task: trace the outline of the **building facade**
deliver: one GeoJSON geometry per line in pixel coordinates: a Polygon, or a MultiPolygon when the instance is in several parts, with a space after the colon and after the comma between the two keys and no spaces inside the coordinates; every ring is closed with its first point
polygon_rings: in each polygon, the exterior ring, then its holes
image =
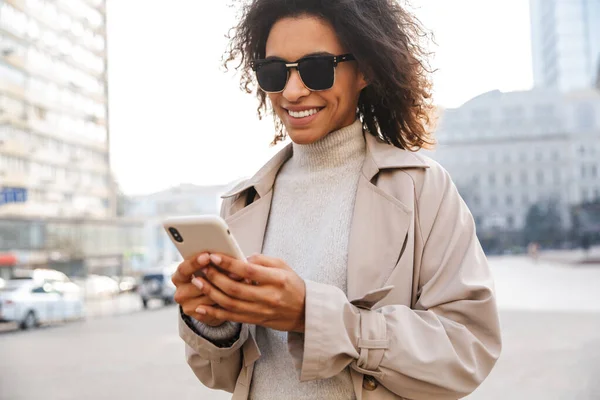
{"type": "Polygon", "coordinates": [[[554,88],[563,91],[592,87],[600,61],[600,0],[530,0],[530,8],[534,81],[536,87],[554,88]]]}
{"type": "Polygon", "coordinates": [[[108,218],[114,214],[114,197],[109,167],[109,146],[107,104],[105,6],[105,0],[2,0],[0,4],[0,188],[0,216],[79,218],[108,218]]]}
{"type": "Polygon", "coordinates": [[[143,223],[136,220],[115,220],[115,205],[114,184],[110,173],[107,86],[106,0],[0,0],[0,258],[18,266],[31,267],[41,266],[59,269],[71,275],[94,273],[115,274],[136,264],[143,255],[143,223]]]}
{"type": "Polygon", "coordinates": [[[523,229],[527,212],[532,205],[543,202],[553,202],[558,205],[564,229],[569,229],[571,222],[571,206],[600,198],[600,92],[593,90],[564,94],[556,90],[540,90],[504,93],[498,91],[488,92],[473,99],[458,108],[445,110],[436,133],[439,144],[431,156],[442,164],[451,174],[459,190],[473,213],[480,233],[504,231],[515,232],[523,229]]]}

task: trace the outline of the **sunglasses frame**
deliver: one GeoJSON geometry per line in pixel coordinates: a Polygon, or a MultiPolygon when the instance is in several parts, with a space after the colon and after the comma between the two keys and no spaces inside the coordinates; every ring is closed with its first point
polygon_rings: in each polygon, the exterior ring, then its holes
{"type": "Polygon", "coordinates": [[[286,82],[282,90],[278,91],[268,91],[262,88],[257,75],[257,81],[260,88],[263,92],[273,94],[282,93],[285,89],[289,81],[291,69],[296,69],[303,85],[309,90],[313,92],[317,92],[329,90],[335,85],[336,74],[336,70],[339,63],[356,60],[352,54],[349,53],[335,56],[331,55],[317,55],[304,57],[292,63],[288,63],[283,60],[277,59],[267,59],[253,60],[250,64],[253,71],[258,72],[262,65],[273,63],[282,63],[285,65],[287,72],[286,82]],[[302,78],[302,74],[298,68],[300,62],[309,59],[331,59],[333,63],[333,82],[331,87],[324,89],[315,90],[310,88],[304,81],[302,78]]]}

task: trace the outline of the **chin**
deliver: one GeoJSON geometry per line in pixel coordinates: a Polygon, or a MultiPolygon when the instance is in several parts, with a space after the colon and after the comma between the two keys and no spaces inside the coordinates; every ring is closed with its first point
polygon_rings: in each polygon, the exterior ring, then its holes
{"type": "Polygon", "coordinates": [[[311,144],[319,140],[326,135],[321,132],[319,132],[313,129],[300,130],[296,129],[287,129],[288,135],[293,142],[300,145],[304,145],[311,144]]]}

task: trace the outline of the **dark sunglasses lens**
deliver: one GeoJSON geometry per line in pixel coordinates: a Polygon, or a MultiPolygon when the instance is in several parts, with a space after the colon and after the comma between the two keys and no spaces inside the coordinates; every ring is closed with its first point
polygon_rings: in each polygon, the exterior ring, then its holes
{"type": "Polygon", "coordinates": [[[334,69],[333,60],[330,58],[311,58],[300,61],[298,68],[302,80],[307,87],[312,90],[326,90],[332,88],[334,81],[334,69]]]}
{"type": "Polygon", "coordinates": [[[278,92],[284,90],[287,80],[287,70],[284,62],[274,61],[276,62],[268,62],[263,64],[258,67],[256,72],[258,83],[263,90],[267,92],[278,92]]]}

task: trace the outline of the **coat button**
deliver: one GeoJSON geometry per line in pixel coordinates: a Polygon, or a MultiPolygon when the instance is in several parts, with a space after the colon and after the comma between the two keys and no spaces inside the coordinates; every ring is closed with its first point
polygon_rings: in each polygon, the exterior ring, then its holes
{"type": "Polygon", "coordinates": [[[374,377],[366,375],[364,378],[363,383],[363,388],[368,391],[374,391],[378,386],[378,384],[374,377]]]}

